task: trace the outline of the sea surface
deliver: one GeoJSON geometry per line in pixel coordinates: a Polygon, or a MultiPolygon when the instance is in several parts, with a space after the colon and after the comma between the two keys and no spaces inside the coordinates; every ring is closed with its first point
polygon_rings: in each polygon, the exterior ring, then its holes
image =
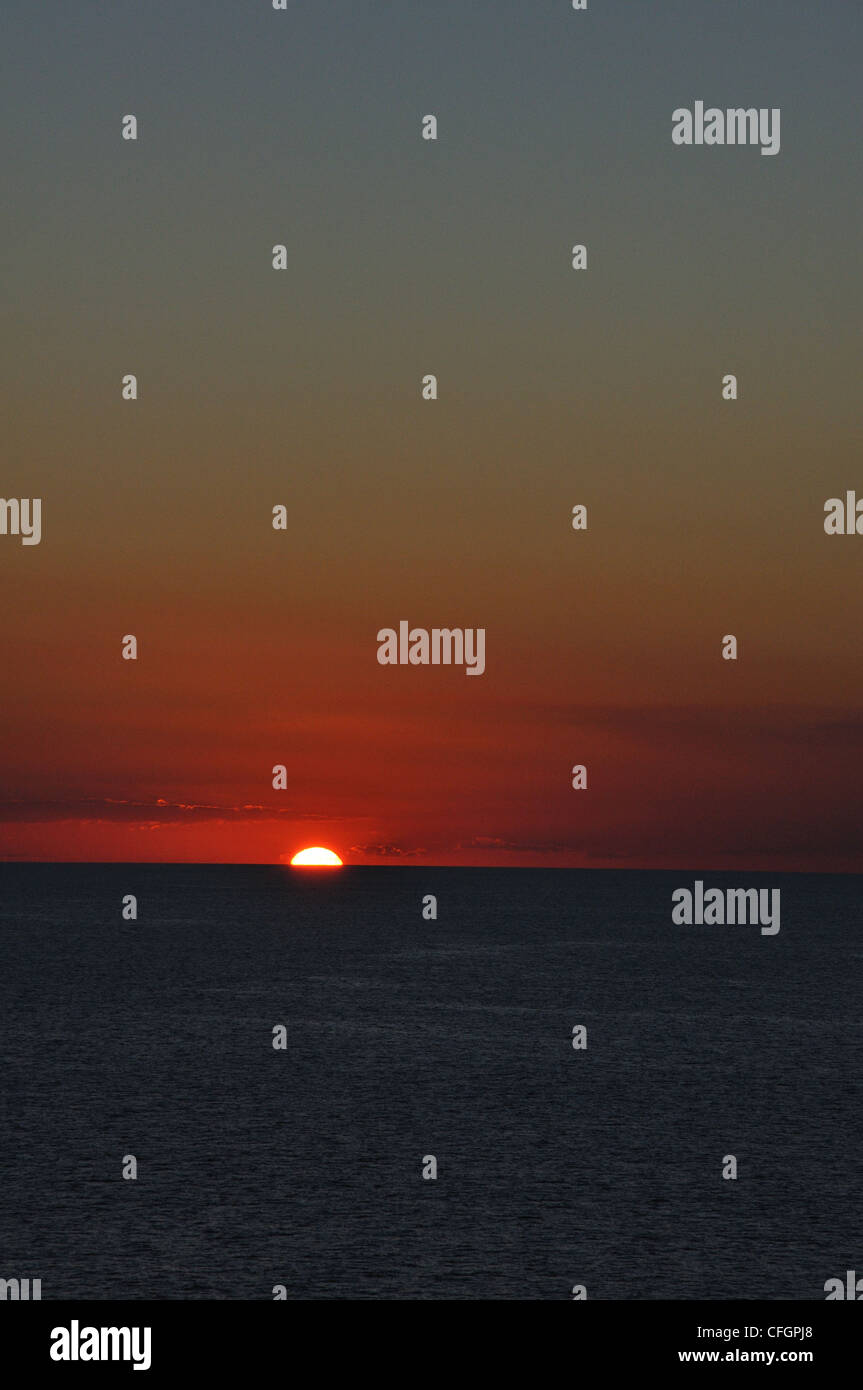
{"type": "Polygon", "coordinates": [[[293,1299],[569,1299],[580,1284],[590,1299],[824,1299],[824,1281],[863,1267],[863,934],[863,879],[851,876],[394,868],[302,872],[273,866],[0,865],[0,1277],[42,1278],[42,1298],[271,1299],[277,1284],[293,1299]],[[765,937],[758,926],[674,926],[671,893],[699,878],[708,886],[781,888],[781,931],[765,937]],[[123,895],[137,895],[138,920],[122,920],[123,895]],[[437,921],[422,919],[425,895],[437,896],[437,921]],[[587,1049],[572,1048],[574,1026],[587,1027],[587,1049]],[[125,1156],[136,1156],[137,1180],[122,1179],[125,1156]],[[737,1158],[737,1180],[722,1179],[726,1156],[737,1158]],[[284,1050],[272,1047],[277,1024],[287,1030],[284,1050]],[[427,1157],[436,1158],[437,1179],[422,1178],[427,1157]]]}

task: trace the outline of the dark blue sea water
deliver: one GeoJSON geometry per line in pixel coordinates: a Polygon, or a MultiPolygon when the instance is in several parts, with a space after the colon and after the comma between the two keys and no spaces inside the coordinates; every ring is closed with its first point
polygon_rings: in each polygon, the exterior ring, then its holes
{"type": "Polygon", "coordinates": [[[2,1009],[0,1276],[42,1278],[42,1298],[267,1299],[283,1283],[290,1298],[565,1299],[582,1283],[590,1299],[822,1299],[825,1280],[863,1267],[861,879],[853,877],[363,867],[320,874],[265,867],[4,865],[0,870],[0,1005],[2,1009]],[[768,938],[755,926],[673,926],[670,893],[700,877],[710,886],[781,888],[781,932],[768,938]],[[121,897],[138,895],[138,921],[121,920],[121,897]],[[438,921],[422,920],[422,896],[438,895],[438,921]],[[587,1025],[587,1051],[572,1050],[573,1025],[587,1025]],[[137,1156],[137,1181],[121,1178],[124,1155],[137,1156]],[[423,1156],[437,1157],[438,1179],[422,1180],[423,1156]],[[737,1157],[738,1180],[722,1180],[724,1156],[737,1157]],[[275,1024],[287,1028],[287,1050],[273,1050],[275,1024]]]}

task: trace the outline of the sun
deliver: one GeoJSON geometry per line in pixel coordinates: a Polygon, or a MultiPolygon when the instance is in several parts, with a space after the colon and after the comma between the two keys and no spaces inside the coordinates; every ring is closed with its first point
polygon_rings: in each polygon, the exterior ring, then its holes
{"type": "Polygon", "coordinates": [[[290,862],[292,866],[307,866],[324,867],[341,866],[343,862],[339,856],[332,851],[323,847],[317,846],[305,849],[294,855],[290,862]]]}

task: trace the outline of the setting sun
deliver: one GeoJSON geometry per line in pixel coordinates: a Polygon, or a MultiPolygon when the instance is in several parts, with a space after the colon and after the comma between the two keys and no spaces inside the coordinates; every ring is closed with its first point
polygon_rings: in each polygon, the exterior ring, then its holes
{"type": "Polygon", "coordinates": [[[340,857],[331,850],[319,846],[305,849],[294,855],[290,862],[292,866],[340,866],[343,862],[340,857]]]}

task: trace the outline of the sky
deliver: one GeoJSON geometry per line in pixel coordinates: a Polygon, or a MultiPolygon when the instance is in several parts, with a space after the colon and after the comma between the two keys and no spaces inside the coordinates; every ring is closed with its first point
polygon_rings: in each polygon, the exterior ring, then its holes
{"type": "Polygon", "coordinates": [[[862,487],[859,419],[861,170],[858,80],[863,11],[852,3],[591,0],[583,14],[562,0],[321,1],[121,0],[40,4],[6,0],[0,74],[6,193],[2,226],[2,496],[42,498],[42,543],[0,534],[0,858],[17,860],[278,862],[306,845],[327,844],[350,863],[862,870],[861,537],[824,535],[824,501],[862,487]],[[781,108],[781,149],[674,146],[671,112],[695,104],[781,108]],[[376,633],[399,625],[486,629],[486,670],[379,665],[376,633]],[[588,246],[588,270],[571,269],[573,244],[588,246]],[[137,375],[139,400],[120,398],[124,374],[137,375]],[[137,115],[138,141],[120,139],[125,114],[137,115]],[[438,141],[420,138],[425,114],[438,117],[438,141]],[[438,400],[421,399],[425,374],[438,376],[438,400]],[[738,400],[721,399],[725,374],[738,376],[738,400]],[[137,636],[138,660],[120,658],[124,635],[137,636]],[[721,659],[724,635],[738,637],[738,660],[721,659]],[[287,246],[287,270],[272,270],[273,245],[287,246]],[[587,530],[571,529],[574,505],[588,507],[587,530]],[[573,765],[587,766],[587,790],[572,790],[573,765]],[[272,529],[273,506],[287,507],[286,529],[272,529]]]}

